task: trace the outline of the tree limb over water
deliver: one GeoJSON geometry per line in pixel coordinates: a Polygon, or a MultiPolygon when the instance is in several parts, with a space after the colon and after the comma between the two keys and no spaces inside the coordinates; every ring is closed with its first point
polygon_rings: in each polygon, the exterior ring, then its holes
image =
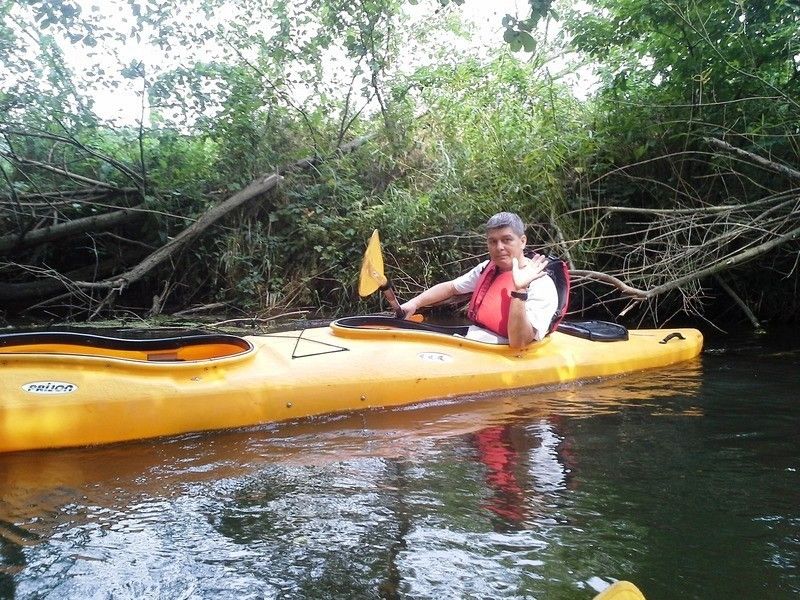
{"type": "MultiPolygon", "coordinates": [[[[728,272],[735,272],[751,261],[779,256],[781,250],[790,255],[797,252],[797,242],[800,237],[800,193],[793,186],[781,191],[776,190],[752,201],[712,205],[696,194],[691,194],[692,187],[685,183],[681,188],[687,199],[676,203],[676,208],[653,208],[629,206],[601,206],[591,209],[607,227],[616,215],[631,218],[639,215],[640,221],[626,220],[623,226],[617,225],[613,234],[600,233],[599,239],[607,244],[605,251],[623,265],[622,269],[606,273],[586,270],[572,270],[578,287],[591,280],[618,289],[623,296],[640,301],[649,301],[672,292],[679,292],[687,309],[702,298],[705,281],[711,278],[720,284],[719,276],[728,272]]],[[[718,139],[705,138],[708,143],[728,154],[783,175],[792,180],[800,180],[800,172],[748,151],[744,151],[718,139]]],[[[744,311],[751,322],[758,322],[752,312],[726,283],[720,286],[744,311]]],[[[747,177],[743,171],[731,171],[738,177],[747,177]]]]}

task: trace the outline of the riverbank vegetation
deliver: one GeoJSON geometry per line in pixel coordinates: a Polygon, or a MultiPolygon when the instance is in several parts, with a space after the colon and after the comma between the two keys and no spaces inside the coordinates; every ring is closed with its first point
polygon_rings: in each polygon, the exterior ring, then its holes
{"type": "Polygon", "coordinates": [[[148,0],[93,4],[74,0],[0,1],[0,313],[6,318],[64,318],[81,321],[124,315],[223,314],[269,320],[284,315],[328,316],[379,309],[377,297],[359,301],[354,290],[361,254],[373,228],[381,230],[389,273],[402,297],[469,267],[483,252],[480,224],[496,210],[517,210],[527,222],[532,246],[566,257],[573,271],[575,312],[659,324],[691,314],[715,323],[785,321],[799,313],[800,216],[800,8],[789,2],[592,0],[580,6],[531,0],[520,14],[497,19],[496,45],[477,50],[464,20],[470,1],[206,0],[165,4],[148,0]],[[133,119],[117,119],[108,112],[129,96],[141,109],[133,119]]]}

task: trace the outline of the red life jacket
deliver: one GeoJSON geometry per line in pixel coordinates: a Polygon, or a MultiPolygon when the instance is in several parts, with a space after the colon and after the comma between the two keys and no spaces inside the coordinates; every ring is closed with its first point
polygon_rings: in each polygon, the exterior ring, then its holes
{"type": "Polygon", "coordinates": [[[508,337],[508,321],[511,301],[510,292],[515,289],[512,276],[512,271],[499,272],[494,262],[489,262],[482,272],[471,297],[467,313],[468,318],[478,325],[503,337],[508,337]]]}
{"type": "MultiPolygon", "coordinates": [[[[515,288],[511,271],[499,272],[495,264],[490,261],[482,272],[471,297],[467,313],[468,318],[482,327],[504,337],[508,337],[508,320],[511,300],[510,294],[515,288]]],[[[546,334],[552,333],[567,313],[570,285],[568,267],[565,262],[549,255],[550,261],[544,270],[554,282],[558,297],[558,305],[546,334]]]]}

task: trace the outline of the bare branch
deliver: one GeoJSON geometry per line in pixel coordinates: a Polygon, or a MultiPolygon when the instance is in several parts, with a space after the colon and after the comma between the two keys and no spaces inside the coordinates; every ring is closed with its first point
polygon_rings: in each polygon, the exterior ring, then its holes
{"type": "Polygon", "coordinates": [[[787,166],[769,160],[757,155],[736,147],[722,140],[709,137],[702,138],[709,144],[736,156],[755,164],[786,176],[791,179],[800,181],[800,172],[787,166]]]}
{"type": "Polygon", "coordinates": [[[621,280],[609,274],[597,271],[576,269],[578,270],[570,270],[570,275],[577,280],[584,279],[598,281],[612,286],[618,289],[625,295],[637,298],[646,299],[651,298],[650,293],[646,290],[639,289],[631,286],[625,283],[621,280]]]}
{"type": "Polygon", "coordinates": [[[733,255],[720,262],[690,273],[671,282],[651,289],[647,293],[647,297],[650,298],[668,291],[678,288],[683,284],[726,271],[773,250],[786,243],[796,239],[800,236],[800,226],[787,233],[764,243],[733,255]]]}
{"type": "Polygon", "coordinates": [[[121,189],[112,184],[82,176],[53,166],[45,163],[24,158],[4,152],[0,152],[0,156],[21,164],[32,166],[67,177],[67,178],[94,186],[118,191],[121,189]]]}
{"type": "Polygon", "coordinates": [[[65,143],[77,147],[88,154],[105,162],[111,165],[126,176],[133,180],[136,185],[138,191],[142,191],[143,177],[119,161],[96,150],[84,144],[69,134],[68,128],[59,121],[59,124],[68,135],[63,136],[50,133],[29,131],[24,131],[6,128],[0,128],[0,133],[23,137],[32,137],[65,143]]]}

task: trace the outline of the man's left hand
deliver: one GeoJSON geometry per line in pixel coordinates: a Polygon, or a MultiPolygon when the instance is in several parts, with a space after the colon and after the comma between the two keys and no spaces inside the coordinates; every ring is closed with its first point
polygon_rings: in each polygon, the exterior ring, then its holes
{"type": "Polygon", "coordinates": [[[549,261],[547,257],[543,255],[537,254],[532,258],[522,257],[521,261],[516,258],[512,258],[512,277],[515,288],[519,291],[525,291],[530,283],[539,278],[545,275],[545,268],[549,261]]]}

